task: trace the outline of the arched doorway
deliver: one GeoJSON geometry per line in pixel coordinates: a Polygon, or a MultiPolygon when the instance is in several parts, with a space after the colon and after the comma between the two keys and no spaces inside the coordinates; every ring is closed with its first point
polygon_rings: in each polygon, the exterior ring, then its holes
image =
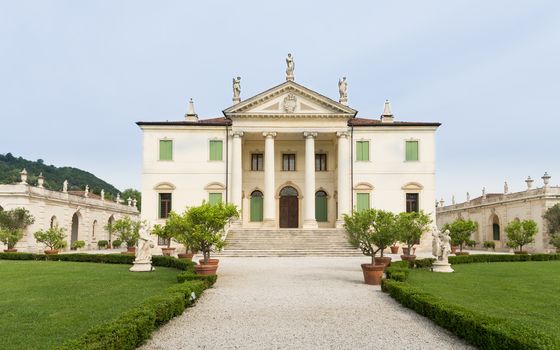
{"type": "Polygon", "coordinates": [[[298,191],[294,188],[290,186],[285,186],[280,192],[280,203],[279,207],[280,211],[280,228],[298,228],[299,221],[298,198],[298,191]]]}
{"type": "Polygon", "coordinates": [[[327,193],[321,190],[316,192],[315,197],[315,218],[317,222],[327,222],[328,220],[328,200],[327,193]]]}
{"type": "Polygon", "coordinates": [[[262,222],[263,220],[263,193],[260,191],[256,190],[251,193],[250,202],[250,221],[255,222],[262,222]]]}
{"type": "Polygon", "coordinates": [[[79,222],[79,218],[78,213],[74,213],[73,217],[72,218],[71,239],[71,246],[77,239],[78,241],[79,222]]]}
{"type": "Polygon", "coordinates": [[[495,241],[499,241],[500,239],[500,225],[498,216],[494,214],[492,217],[491,221],[492,225],[492,239],[495,241]]]}
{"type": "Polygon", "coordinates": [[[53,215],[50,220],[50,228],[53,228],[58,227],[58,221],[56,217],[56,216],[53,215]]]}
{"type": "Polygon", "coordinates": [[[106,225],[107,235],[107,241],[111,244],[113,229],[113,225],[115,220],[113,215],[111,215],[108,220],[107,227],[106,225]]]}

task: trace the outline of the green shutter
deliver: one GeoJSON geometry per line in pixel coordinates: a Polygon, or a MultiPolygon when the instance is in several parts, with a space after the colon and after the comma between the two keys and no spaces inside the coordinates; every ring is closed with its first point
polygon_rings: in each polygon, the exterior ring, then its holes
{"type": "Polygon", "coordinates": [[[325,222],[329,220],[327,220],[328,214],[327,209],[327,197],[323,195],[321,196],[317,196],[316,194],[315,201],[315,217],[317,222],[325,222]]]}
{"type": "Polygon", "coordinates": [[[215,161],[221,161],[222,159],[222,141],[218,140],[214,140],[210,141],[210,160],[215,161]]]}
{"type": "Polygon", "coordinates": [[[406,161],[417,161],[418,159],[418,141],[406,141],[406,161]]]}
{"type": "Polygon", "coordinates": [[[173,145],[172,140],[160,140],[159,143],[159,152],[160,150],[159,156],[159,160],[172,160],[172,151],[173,145]]]}
{"type": "Polygon", "coordinates": [[[360,211],[369,209],[370,207],[370,194],[368,193],[358,193],[357,196],[357,207],[356,211],[360,211]]]}
{"type": "Polygon", "coordinates": [[[218,204],[222,202],[222,193],[210,193],[209,196],[209,204],[213,205],[218,204]]]}
{"type": "Polygon", "coordinates": [[[253,222],[262,222],[263,220],[263,197],[261,196],[252,196],[251,198],[250,219],[253,222]]]}
{"type": "Polygon", "coordinates": [[[361,161],[369,161],[369,141],[357,141],[356,144],[356,160],[361,161]]]}

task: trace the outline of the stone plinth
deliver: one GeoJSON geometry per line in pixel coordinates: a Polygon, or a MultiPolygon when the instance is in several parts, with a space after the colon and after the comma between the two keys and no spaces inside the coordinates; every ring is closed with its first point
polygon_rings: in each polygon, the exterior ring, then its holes
{"type": "Polygon", "coordinates": [[[129,269],[129,271],[134,272],[150,272],[155,270],[151,263],[139,263],[135,262],[133,266],[129,269]]]}
{"type": "Polygon", "coordinates": [[[450,273],[455,271],[451,268],[451,264],[450,264],[447,262],[437,261],[433,263],[432,267],[432,271],[435,272],[437,272],[450,273]]]}

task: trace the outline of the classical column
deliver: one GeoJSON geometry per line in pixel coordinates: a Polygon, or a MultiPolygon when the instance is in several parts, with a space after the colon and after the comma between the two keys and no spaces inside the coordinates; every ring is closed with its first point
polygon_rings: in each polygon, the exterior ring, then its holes
{"type": "Polygon", "coordinates": [[[305,177],[304,198],[303,202],[304,206],[304,219],[303,228],[318,228],[315,216],[315,138],[317,137],[317,133],[313,132],[304,132],[305,144],[305,177]]]}
{"type": "Polygon", "coordinates": [[[232,153],[231,194],[231,203],[235,205],[240,209],[242,208],[242,140],[243,132],[232,132],[231,134],[233,138],[232,141],[232,153]]]}
{"type": "Polygon", "coordinates": [[[343,214],[351,214],[351,197],[352,195],[350,187],[350,162],[352,161],[349,149],[350,136],[348,132],[337,132],[338,142],[338,153],[337,157],[338,169],[337,175],[338,179],[337,191],[338,209],[338,216],[336,226],[338,227],[342,227],[344,222],[343,219],[343,214]]]}
{"type": "Polygon", "coordinates": [[[263,135],[265,138],[264,170],[264,226],[275,227],[276,223],[275,175],[275,160],[274,139],[276,136],[276,132],[264,132],[263,135]]]}

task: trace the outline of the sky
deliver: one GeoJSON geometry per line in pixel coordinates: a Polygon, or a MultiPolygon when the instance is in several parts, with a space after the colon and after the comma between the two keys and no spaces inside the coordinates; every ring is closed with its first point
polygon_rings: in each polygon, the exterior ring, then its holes
{"type": "Polygon", "coordinates": [[[560,161],[556,158],[560,125],[560,2],[556,1],[302,1],[88,1],[0,1],[0,152],[60,166],[72,166],[87,170],[120,188],[141,188],[141,133],[135,121],[182,120],[191,96],[200,118],[218,117],[231,103],[231,82],[233,76],[242,76],[242,98],[247,98],[285,81],[285,55],[293,53],[296,82],[334,99],[338,99],[338,78],[347,76],[349,105],[359,111],[358,117],[379,118],[385,99],[390,99],[396,120],[413,121],[437,121],[443,124],[437,132],[436,196],[449,204],[453,193],[458,201],[464,200],[467,191],[475,198],[485,186],[488,192],[501,192],[506,180],[511,191],[523,191],[528,174],[541,186],[543,173],[548,170],[553,185],[560,184],[560,161]]]}

